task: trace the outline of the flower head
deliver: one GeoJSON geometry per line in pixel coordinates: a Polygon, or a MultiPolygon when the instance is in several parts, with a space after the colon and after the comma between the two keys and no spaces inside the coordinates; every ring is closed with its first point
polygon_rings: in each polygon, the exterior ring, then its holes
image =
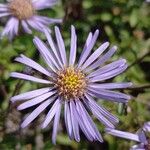
{"type": "Polygon", "coordinates": [[[55,143],[58,126],[61,113],[61,108],[64,103],[64,118],[67,131],[70,138],[75,140],[80,141],[79,129],[81,129],[85,135],[90,141],[97,140],[102,142],[102,138],[96,126],[90,116],[88,112],[91,111],[94,116],[107,127],[114,128],[116,123],[118,123],[118,119],[107,110],[100,105],[98,105],[94,98],[102,99],[111,101],[116,102],[127,103],[130,98],[130,96],[119,92],[113,91],[115,89],[128,87],[132,85],[131,83],[102,83],[106,80],[116,76],[123,72],[127,67],[126,60],[122,59],[118,60],[106,65],[103,64],[114,54],[116,50],[116,46],[112,47],[109,51],[105,52],[109,45],[108,41],[99,46],[92,54],[92,50],[100,32],[97,29],[94,34],[90,33],[89,34],[80,57],[77,64],[76,56],[77,48],[77,37],[76,32],[74,27],[72,25],[71,30],[71,36],[70,53],[69,60],[67,60],[67,56],[63,39],[60,32],[58,27],[55,27],[56,43],[54,43],[50,34],[48,30],[45,30],[45,34],[47,38],[50,48],[37,37],[35,37],[33,41],[47,65],[49,68],[45,68],[40,65],[26,56],[22,55],[15,60],[30,67],[38,72],[42,73],[46,77],[43,79],[27,74],[15,72],[11,73],[11,77],[17,78],[40,83],[46,86],[40,89],[35,90],[18,95],[11,98],[11,102],[22,101],[26,101],[17,108],[21,110],[28,108],[35,105],[39,105],[24,121],[21,126],[25,127],[29,124],[43,111],[51,104],[53,104],[49,111],[42,125],[43,128],[48,127],[47,126],[51,121],[54,117],[54,122],[52,138],[53,143],[55,143]]]}
{"type": "Polygon", "coordinates": [[[43,9],[52,7],[55,3],[56,5],[57,0],[12,0],[7,3],[9,4],[0,4],[0,18],[6,16],[10,17],[1,35],[1,37],[7,35],[10,40],[12,40],[14,36],[18,34],[19,27],[21,26],[25,32],[31,34],[32,32],[31,28],[32,28],[38,31],[43,32],[43,28],[49,28],[47,27],[49,24],[56,23],[60,23],[61,21],[61,19],[54,19],[43,16],[41,16],[37,15],[37,10],[41,10],[43,9]]]}
{"type": "Polygon", "coordinates": [[[150,122],[146,122],[148,123],[145,123],[143,127],[140,129],[139,129],[137,133],[133,134],[134,133],[125,132],[113,129],[108,128],[107,127],[106,132],[109,134],[119,137],[135,141],[139,143],[140,144],[132,146],[130,150],[150,150],[150,139],[148,139],[146,134],[148,133],[146,132],[150,132],[150,122]]]}

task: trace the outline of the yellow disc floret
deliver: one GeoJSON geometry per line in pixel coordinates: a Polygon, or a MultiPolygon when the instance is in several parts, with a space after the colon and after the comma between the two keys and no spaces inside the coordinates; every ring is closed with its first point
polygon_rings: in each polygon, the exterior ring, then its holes
{"type": "Polygon", "coordinates": [[[9,4],[9,8],[13,15],[16,17],[21,20],[23,19],[27,19],[33,16],[33,15],[35,11],[32,5],[31,0],[12,0],[9,4]]]}
{"type": "Polygon", "coordinates": [[[58,73],[58,76],[56,82],[56,86],[58,90],[60,95],[61,95],[66,99],[71,99],[78,98],[82,96],[85,90],[86,85],[86,81],[85,76],[80,70],[77,70],[72,67],[67,67],[69,68],[66,68],[58,73]]]}

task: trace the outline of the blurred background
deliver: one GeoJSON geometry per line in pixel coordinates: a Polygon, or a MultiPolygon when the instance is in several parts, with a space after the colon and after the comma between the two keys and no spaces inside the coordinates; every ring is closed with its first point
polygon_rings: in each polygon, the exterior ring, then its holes
{"type": "MultiPolygon", "coordinates": [[[[59,25],[62,31],[63,37],[64,37],[67,51],[69,50],[70,38],[70,25],[72,24],[76,27],[78,38],[78,55],[80,54],[89,31],[93,32],[97,29],[101,30],[95,49],[104,41],[110,41],[111,45],[118,45],[118,50],[110,61],[110,62],[121,57],[127,59],[129,67],[124,73],[113,79],[113,81],[120,82],[125,81],[123,82],[131,81],[134,83],[134,87],[122,91],[131,95],[132,99],[127,106],[124,105],[111,103],[103,101],[100,103],[104,106],[119,118],[120,122],[117,127],[117,129],[132,132],[136,132],[146,121],[150,120],[150,36],[150,3],[143,0],[61,0],[54,8],[40,11],[39,14],[55,18],[63,18],[63,24],[59,25]]],[[[40,130],[40,125],[44,118],[45,113],[43,113],[28,127],[24,129],[20,129],[19,125],[24,117],[33,110],[30,109],[20,112],[16,110],[17,104],[10,104],[9,100],[11,96],[27,91],[38,88],[38,84],[33,84],[30,82],[26,82],[9,78],[9,73],[12,71],[21,71],[26,68],[22,65],[14,62],[14,58],[23,53],[27,56],[37,61],[42,63],[42,61],[32,42],[33,35],[28,35],[21,32],[11,43],[5,38],[0,41],[0,150],[78,150],[128,150],[130,146],[134,144],[134,143],[127,140],[117,138],[105,134],[103,125],[95,119],[94,120],[96,124],[103,136],[105,141],[104,143],[94,142],[91,143],[87,141],[85,137],[81,134],[82,139],[80,143],[78,143],[69,140],[65,130],[63,119],[61,119],[57,140],[57,145],[53,145],[51,142],[52,124],[50,124],[48,128],[44,130],[40,130]]],[[[0,19],[0,31],[2,31],[6,21],[6,17],[5,19],[0,19]]],[[[45,40],[45,35],[34,31],[34,34],[45,40]]],[[[0,0],[0,4],[6,1],[0,0]]],[[[53,35],[53,26],[51,26],[52,33],[53,35]]]]}

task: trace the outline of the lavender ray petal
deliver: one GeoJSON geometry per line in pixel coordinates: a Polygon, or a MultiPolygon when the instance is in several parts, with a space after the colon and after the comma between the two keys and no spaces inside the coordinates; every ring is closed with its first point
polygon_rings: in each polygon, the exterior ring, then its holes
{"type": "Polygon", "coordinates": [[[10,77],[18,78],[21,79],[35,82],[46,84],[52,84],[52,82],[47,80],[41,79],[28,75],[21,73],[16,72],[12,72],[10,75],[10,77]]]}
{"type": "Polygon", "coordinates": [[[71,29],[71,41],[70,46],[71,44],[70,51],[69,64],[69,65],[73,66],[75,62],[76,58],[77,42],[77,38],[75,28],[72,24],[71,29]]]}
{"type": "Polygon", "coordinates": [[[8,8],[8,6],[9,5],[5,4],[0,3],[0,8],[8,8]]]}
{"type": "Polygon", "coordinates": [[[42,111],[44,111],[45,108],[48,107],[49,104],[51,103],[50,100],[48,100],[44,102],[40,105],[26,118],[21,125],[22,129],[23,128],[30,124],[42,111]]]}
{"type": "Polygon", "coordinates": [[[0,17],[1,18],[2,17],[11,15],[11,13],[9,12],[1,12],[0,17]]]}
{"type": "Polygon", "coordinates": [[[47,26],[54,23],[61,23],[62,21],[62,19],[55,19],[43,16],[36,15],[35,14],[32,18],[38,22],[40,22],[42,24],[47,26]]]}
{"type": "Polygon", "coordinates": [[[93,140],[93,135],[90,134],[92,133],[90,133],[88,128],[86,124],[84,123],[83,118],[84,117],[80,117],[79,113],[80,115],[81,113],[77,105],[76,108],[75,108],[77,112],[77,117],[79,125],[82,131],[85,135],[86,137],[89,141],[93,141],[94,139],[93,140]]]}
{"type": "Polygon", "coordinates": [[[58,0],[32,0],[32,3],[34,7],[34,9],[38,10],[47,9],[45,8],[50,8],[58,2],[58,0]]]}
{"type": "Polygon", "coordinates": [[[92,96],[102,99],[108,100],[114,102],[127,103],[128,101],[131,97],[128,95],[117,92],[106,90],[99,90],[91,89],[90,88],[89,93],[93,95],[92,96]]]}
{"type": "Polygon", "coordinates": [[[119,121],[119,119],[108,111],[108,110],[101,106],[96,103],[95,101],[90,95],[86,94],[85,95],[87,99],[88,100],[84,100],[84,103],[87,105],[92,105],[90,106],[95,107],[93,108],[102,114],[102,115],[109,119],[109,121],[110,121],[114,124],[118,123],[119,121]]]}
{"type": "Polygon", "coordinates": [[[99,30],[96,30],[92,38],[91,40],[91,37],[92,35],[89,34],[89,35],[84,48],[86,49],[83,49],[83,53],[82,51],[78,64],[79,69],[80,67],[84,62],[90,53],[95,44],[99,34],[99,30]]]}
{"type": "Polygon", "coordinates": [[[80,67],[82,65],[80,63],[83,57],[88,46],[91,42],[93,36],[91,32],[88,34],[88,36],[84,46],[83,50],[80,56],[79,62],[78,63],[80,67]]]}
{"type": "Polygon", "coordinates": [[[150,132],[150,121],[145,123],[144,122],[143,130],[147,132],[150,132]]]}
{"type": "Polygon", "coordinates": [[[42,128],[46,128],[47,126],[51,121],[55,115],[58,109],[58,107],[59,109],[61,104],[59,99],[57,99],[49,111],[42,125],[42,128]]]}
{"type": "Polygon", "coordinates": [[[109,42],[106,42],[100,46],[91,56],[87,59],[83,65],[82,67],[81,65],[81,69],[84,70],[86,68],[96,60],[108,47],[109,46],[109,42]]]}
{"type": "Polygon", "coordinates": [[[147,138],[144,131],[142,129],[141,131],[137,133],[139,137],[140,142],[146,144],[148,144],[147,138]]]}
{"type": "Polygon", "coordinates": [[[96,139],[96,136],[95,131],[94,131],[92,126],[91,125],[89,121],[89,119],[85,113],[82,108],[79,104],[78,99],[76,102],[76,107],[78,114],[78,118],[80,118],[80,120],[78,119],[80,121],[79,124],[80,126],[80,122],[82,122],[81,126],[84,126],[84,129],[87,136],[88,134],[88,137],[92,140],[96,139]]]}
{"type": "Polygon", "coordinates": [[[91,135],[92,133],[94,137],[93,138],[101,142],[103,142],[103,140],[97,128],[91,118],[86,110],[80,101],[78,101],[76,102],[80,110],[82,115],[80,116],[83,117],[83,122],[85,122],[86,126],[89,127],[89,131],[91,135]]]}
{"type": "Polygon", "coordinates": [[[19,23],[18,19],[14,18],[16,17],[11,17],[8,21],[1,35],[1,37],[5,36],[6,34],[8,36],[9,40],[12,40],[14,36],[18,34],[19,23]]]}
{"type": "Polygon", "coordinates": [[[44,31],[42,30],[47,28],[48,30],[48,27],[35,19],[34,17],[29,18],[31,19],[26,20],[29,26],[30,26],[34,29],[40,32],[42,32],[44,31]]]}
{"type": "Polygon", "coordinates": [[[116,52],[117,48],[116,46],[113,46],[110,50],[95,62],[84,70],[85,73],[90,72],[92,70],[96,69],[96,68],[101,66],[102,65],[108,60],[112,57],[112,55],[116,52]]]}
{"type": "Polygon", "coordinates": [[[41,53],[41,55],[43,51],[43,56],[45,53],[45,57],[51,61],[51,62],[56,68],[60,69],[60,66],[59,68],[58,64],[54,58],[51,54],[49,50],[46,46],[44,42],[43,44],[43,40],[42,42],[37,36],[36,38],[35,36],[34,41],[36,41],[37,45],[38,48],[39,46],[39,50],[41,53]],[[46,56],[47,56],[48,57],[46,57],[46,56]]]}
{"type": "Polygon", "coordinates": [[[58,62],[61,67],[62,69],[63,67],[63,65],[61,61],[60,56],[53,41],[50,33],[49,30],[45,29],[44,28],[44,32],[49,44],[49,45],[51,48],[58,62]]]}
{"type": "Polygon", "coordinates": [[[119,89],[131,87],[133,84],[130,82],[126,82],[128,83],[105,83],[103,84],[95,83],[87,85],[90,87],[88,88],[102,89],[119,89]]]}
{"type": "Polygon", "coordinates": [[[64,113],[65,123],[67,132],[71,140],[72,139],[74,138],[73,135],[72,126],[71,119],[71,115],[69,105],[67,101],[65,101],[64,113]]]}
{"type": "Polygon", "coordinates": [[[48,49],[41,40],[37,37],[36,36],[33,40],[34,43],[37,48],[41,54],[43,58],[49,67],[55,72],[56,72],[56,68],[55,68],[56,66],[59,70],[59,67],[57,63],[52,56],[48,49]]]}
{"type": "Polygon", "coordinates": [[[140,142],[139,136],[136,134],[131,133],[127,132],[125,132],[113,129],[110,128],[106,128],[106,132],[111,135],[123,138],[135,141],[140,142]]]}
{"type": "Polygon", "coordinates": [[[110,121],[104,116],[103,115],[98,109],[94,109],[96,108],[90,103],[87,103],[85,100],[84,102],[89,109],[92,113],[105,127],[114,128],[115,128],[114,124],[110,121]]]}
{"type": "Polygon", "coordinates": [[[55,32],[57,43],[61,57],[62,60],[64,65],[67,65],[67,60],[65,47],[64,42],[59,29],[58,27],[55,27],[55,32]]]}
{"type": "Polygon", "coordinates": [[[55,91],[51,91],[49,92],[44,94],[30,100],[23,103],[17,107],[18,110],[22,110],[33,106],[38,104],[49,98],[50,101],[53,101],[54,100],[51,96],[57,92],[55,91]]]}
{"type": "Polygon", "coordinates": [[[43,88],[31,91],[24,93],[11,97],[10,101],[11,100],[13,102],[25,100],[31,99],[46,93],[52,90],[52,88],[48,87],[47,88],[43,88]]]}
{"type": "Polygon", "coordinates": [[[90,78],[90,82],[94,82],[103,81],[114,77],[120,74],[126,70],[128,66],[126,65],[128,64],[126,64],[122,66],[113,70],[100,75],[96,74],[98,75],[92,78],[90,78]]]}
{"type": "Polygon", "coordinates": [[[95,71],[94,71],[87,76],[87,77],[92,78],[90,77],[94,77],[98,75],[102,75],[103,74],[111,71],[119,68],[120,67],[124,66],[126,64],[126,60],[125,59],[122,59],[115,61],[100,68],[95,71]]]}
{"type": "Polygon", "coordinates": [[[77,117],[77,112],[75,108],[76,107],[74,101],[72,100],[70,100],[70,108],[71,116],[72,128],[75,140],[78,142],[80,141],[79,129],[79,125],[77,117]]]}
{"type": "Polygon", "coordinates": [[[21,23],[22,26],[24,31],[29,34],[32,34],[32,31],[29,27],[26,21],[24,20],[22,20],[21,23]]]}
{"type": "Polygon", "coordinates": [[[49,77],[53,77],[49,71],[48,71],[40,65],[31,59],[23,55],[21,55],[21,57],[16,58],[15,61],[19,62],[28,66],[44,74],[49,77]]]}
{"type": "Polygon", "coordinates": [[[8,7],[1,7],[0,5],[0,12],[2,13],[6,13],[4,12],[8,13],[9,11],[8,7]]]}
{"type": "Polygon", "coordinates": [[[57,108],[57,109],[54,120],[53,127],[52,139],[52,143],[55,144],[56,144],[56,140],[57,132],[59,124],[60,117],[61,109],[61,103],[57,108]]]}

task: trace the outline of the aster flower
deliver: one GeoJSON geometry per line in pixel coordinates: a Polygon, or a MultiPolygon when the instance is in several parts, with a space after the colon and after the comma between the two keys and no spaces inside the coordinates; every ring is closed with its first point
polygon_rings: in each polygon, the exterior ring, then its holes
{"type": "Polygon", "coordinates": [[[106,131],[107,133],[112,135],[115,136],[123,138],[134,141],[140,143],[137,145],[132,146],[130,150],[150,150],[150,140],[148,139],[146,134],[149,132],[150,132],[150,122],[146,122],[148,123],[145,123],[141,129],[139,129],[137,133],[133,134],[134,133],[125,132],[109,128],[106,129],[106,131]]]}
{"type": "Polygon", "coordinates": [[[56,44],[53,41],[51,35],[48,30],[44,31],[49,44],[50,48],[37,37],[35,37],[33,41],[34,43],[48,67],[46,69],[40,65],[26,56],[22,55],[16,59],[16,61],[28,66],[37,71],[43,74],[46,77],[43,79],[27,74],[15,72],[11,73],[11,77],[17,78],[40,83],[46,86],[40,89],[35,90],[18,95],[11,98],[11,102],[22,101],[26,101],[20,105],[19,104],[18,110],[22,110],[39,104],[39,106],[22,122],[21,127],[23,128],[30,124],[36,117],[50,105],[52,105],[42,125],[42,128],[45,128],[51,121],[54,117],[54,123],[53,127],[52,140],[55,144],[62,105],[64,105],[64,119],[67,131],[70,138],[75,140],[79,142],[80,138],[79,129],[84,133],[88,140],[92,141],[97,140],[103,142],[102,138],[96,126],[90,116],[88,112],[90,111],[99,121],[107,127],[114,128],[116,123],[118,123],[118,119],[107,110],[100,105],[98,105],[94,98],[102,99],[114,102],[127,103],[131,96],[118,92],[112,90],[116,89],[129,87],[133,84],[129,83],[103,83],[104,81],[114,77],[118,75],[124,71],[127,67],[126,60],[122,59],[118,60],[104,66],[104,64],[115,52],[117,48],[114,45],[108,52],[102,53],[108,48],[109,44],[107,41],[100,46],[92,53],[92,50],[95,44],[99,34],[97,29],[94,34],[90,32],[85,43],[83,50],[77,64],[76,56],[77,48],[77,37],[76,32],[74,27],[72,25],[71,30],[71,39],[69,61],[67,60],[67,56],[63,39],[60,32],[59,28],[55,26],[56,44]]]}
{"type": "Polygon", "coordinates": [[[53,23],[60,23],[61,21],[61,19],[54,19],[43,16],[38,15],[36,11],[52,7],[55,3],[56,5],[57,0],[11,0],[6,4],[0,4],[0,18],[8,16],[9,18],[9,19],[2,33],[1,32],[1,37],[6,36],[4,35],[8,36],[9,39],[12,40],[14,36],[18,34],[19,27],[21,26],[26,33],[31,34],[32,34],[32,32],[31,28],[41,32],[43,31],[43,28],[47,28],[47,26],[53,23]]]}

